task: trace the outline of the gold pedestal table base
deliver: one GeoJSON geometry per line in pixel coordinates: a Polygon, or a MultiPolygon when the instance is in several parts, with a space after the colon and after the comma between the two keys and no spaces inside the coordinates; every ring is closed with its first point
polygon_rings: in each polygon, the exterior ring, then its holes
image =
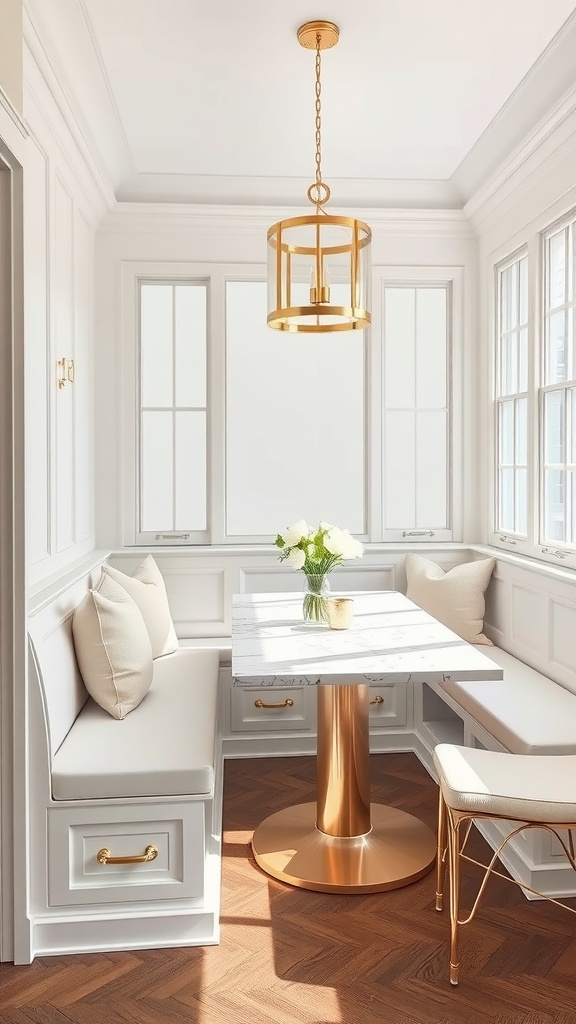
{"type": "Polygon", "coordinates": [[[436,839],[431,830],[415,817],[393,807],[371,804],[371,829],[368,834],[356,837],[331,837],[320,831],[315,827],[316,803],[307,803],[285,809],[270,816],[257,829],[251,842],[257,864],[270,875],[295,886],[321,892],[348,893],[376,892],[401,887],[419,879],[433,868],[436,852],[436,839]]]}
{"type": "Polygon", "coordinates": [[[436,836],[423,822],[401,810],[378,804],[370,804],[368,705],[368,684],[322,684],[318,685],[317,801],[283,809],[264,820],[254,833],[252,847],[256,863],[270,875],[295,886],[321,892],[350,893],[375,892],[401,887],[419,879],[433,867],[436,853],[436,836]]]}

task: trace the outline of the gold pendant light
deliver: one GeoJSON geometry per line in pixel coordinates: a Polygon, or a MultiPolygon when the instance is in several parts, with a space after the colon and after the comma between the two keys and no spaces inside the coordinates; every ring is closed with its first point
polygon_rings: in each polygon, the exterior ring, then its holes
{"type": "Polygon", "coordinates": [[[330,197],[330,189],[322,179],[321,168],[321,51],[335,46],[339,38],[339,29],[335,24],[325,21],[312,21],[301,26],[296,34],[302,47],[316,50],[315,113],[316,171],[315,181],[307,190],[307,198],[316,208],[315,214],[285,219],[273,225],[268,232],[268,325],[274,329],[292,332],[327,332],[364,329],[370,325],[370,254],[371,230],[364,222],[345,216],[333,216],[326,213],[323,207],[330,197]]]}

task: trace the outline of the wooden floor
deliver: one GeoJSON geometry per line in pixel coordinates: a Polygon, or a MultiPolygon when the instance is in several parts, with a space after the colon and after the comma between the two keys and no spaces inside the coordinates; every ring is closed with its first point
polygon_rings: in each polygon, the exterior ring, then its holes
{"type": "MultiPolygon", "coordinates": [[[[404,889],[376,895],[341,896],[317,894],[291,888],[264,876],[251,859],[249,841],[253,830],[263,817],[280,807],[314,798],[314,758],[300,757],[230,761],[226,762],[221,945],[202,949],[180,949],[41,958],[29,966],[0,965],[0,1021],[4,1024],[121,1024],[440,1024],[458,1022],[512,1024],[576,1024],[576,917],[546,902],[527,902],[516,886],[494,879],[477,920],[462,932],[463,963],[461,984],[456,990],[447,983],[447,915],[434,912],[434,874],[404,889]]],[[[413,812],[434,828],[437,790],[413,754],[385,754],[372,756],[373,798],[413,812]]],[[[463,893],[471,893],[471,879],[465,878],[463,893]]],[[[479,837],[474,850],[483,850],[479,837]]]]}

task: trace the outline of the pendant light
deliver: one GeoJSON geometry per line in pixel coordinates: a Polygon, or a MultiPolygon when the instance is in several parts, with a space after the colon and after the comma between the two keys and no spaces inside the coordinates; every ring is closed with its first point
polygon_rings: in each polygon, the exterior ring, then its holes
{"type": "Polygon", "coordinates": [[[370,325],[370,254],[371,230],[365,223],[349,216],[333,216],[326,213],[324,207],[330,197],[330,187],[322,180],[321,165],[321,51],[335,46],[339,38],[339,28],[329,21],[311,21],[301,26],[297,33],[298,41],[303,47],[316,50],[315,73],[315,157],[316,169],[315,182],[307,189],[307,198],[316,209],[314,214],[281,220],[268,229],[268,325],[277,330],[293,332],[328,332],[363,329],[370,325]]]}

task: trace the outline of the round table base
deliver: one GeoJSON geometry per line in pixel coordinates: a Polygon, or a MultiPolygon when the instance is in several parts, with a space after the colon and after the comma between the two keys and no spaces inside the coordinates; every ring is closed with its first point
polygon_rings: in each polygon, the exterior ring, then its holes
{"type": "Polygon", "coordinates": [[[294,886],[321,892],[348,893],[376,892],[405,886],[424,876],[434,865],[436,853],[436,838],[433,832],[419,819],[400,810],[380,804],[371,804],[371,831],[366,835],[350,838],[335,838],[316,829],[316,803],[307,803],[288,808],[271,815],[258,826],[251,842],[256,862],[268,874],[294,886]]]}

